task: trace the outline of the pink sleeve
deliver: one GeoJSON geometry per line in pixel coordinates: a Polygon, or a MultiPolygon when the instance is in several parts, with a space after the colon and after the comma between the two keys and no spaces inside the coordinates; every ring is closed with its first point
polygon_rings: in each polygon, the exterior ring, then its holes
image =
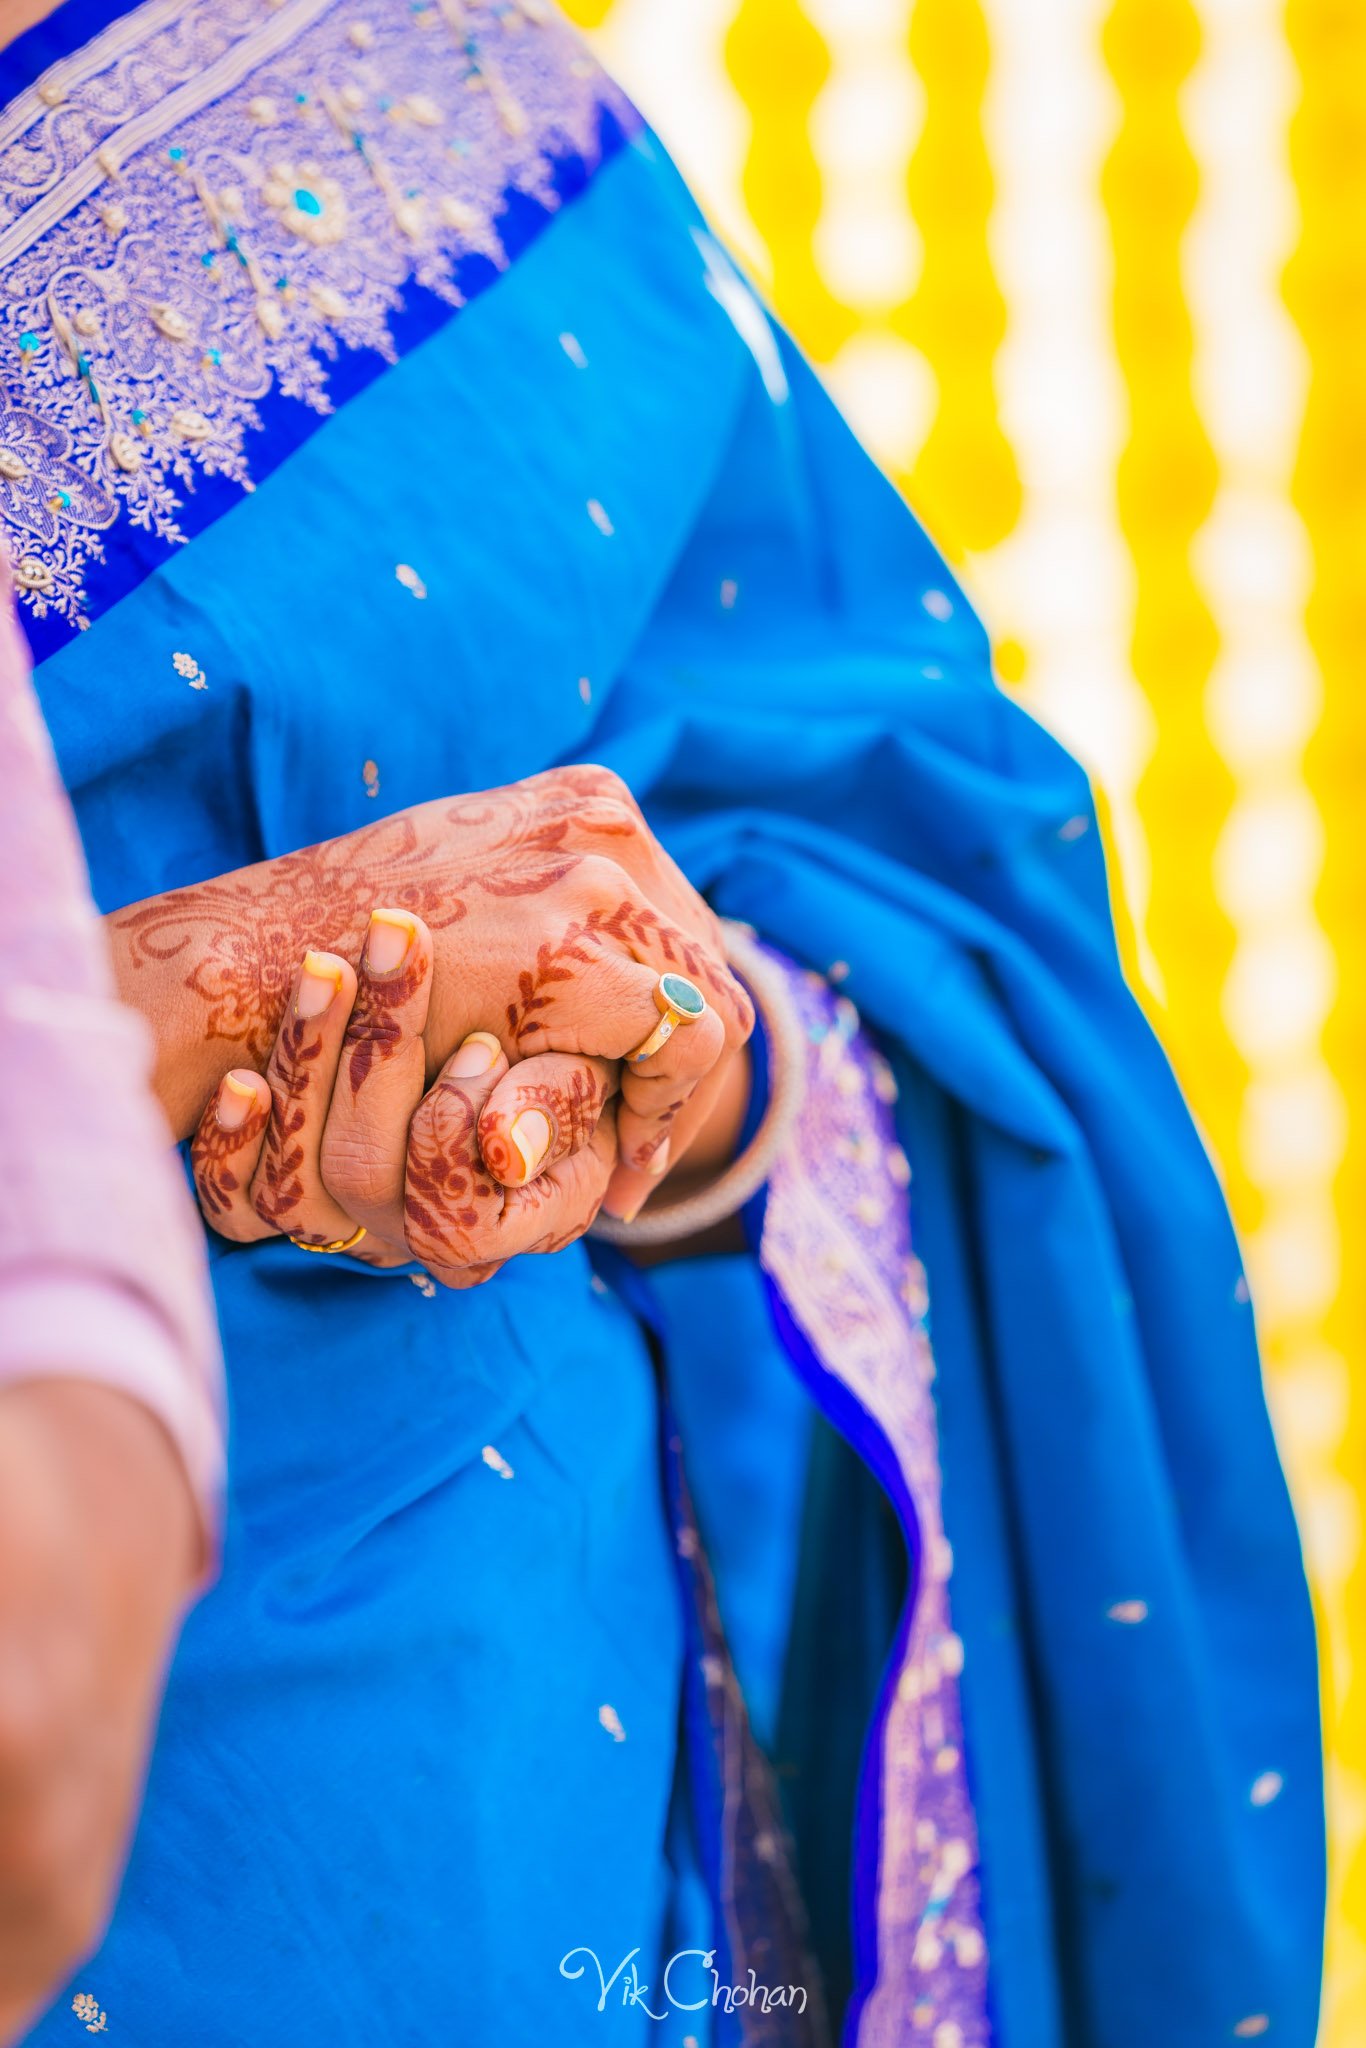
{"type": "Polygon", "coordinates": [[[117,1387],[144,1402],[160,1419],[180,1452],[200,1506],[206,1563],[215,1548],[223,1470],[222,1373],[198,1222],[150,1082],[150,1043],[145,1024],[116,1000],[101,927],[92,904],[77,835],[28,677],[27,655],[0,562],[0,755],[5,783],[0,809],[0,1214],[0,1385],[41,1376],[77,1377],[117,1387]]]}

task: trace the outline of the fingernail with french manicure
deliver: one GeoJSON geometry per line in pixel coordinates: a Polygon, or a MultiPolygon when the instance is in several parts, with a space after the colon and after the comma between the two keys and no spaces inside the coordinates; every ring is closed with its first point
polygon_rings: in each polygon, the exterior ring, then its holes
{"type": "Polygon", "coordinates": [[[221,1082],[215,1109],[216,1122],[227,1131],[240,1129],[256,1104],[257,1096],[255,1088],[229,1072],[221,1082]]]}
{"type": "Polygon", "coordinates": [[[365,951],[365,968],[372,975],[384,975],[392,972],[402,964],[414,939],[416,928],[412,917],[398,909],[376,908],[371,914],[365,951]]]}
{"type": "Polygon", "coordinates": [[[328,1010],[341,987],[343,978],[340,968],[326,956],[310,951],[304,957],[295,1004],[296,1016],[306,1020],[317,1020],[328,1010]]]}
{"type": "Polygon", "coordinates": [[[513,1121],[510,1134],[513,1142],[524,1163],[524,1181],[528,1181],[536,1174],[550,1147],[552,1132],[550,1121],[541,1109],[522,1110],[513,1121]]]}
{"type": "Polygon", "coordinates": [[[450,1073],[458,1078],[473,1078],[488,1072],[500,1057],[502,1049],[499,1041],[491,1033],[476,1031],[465,1038],[451,1062],[450,1073]]]}

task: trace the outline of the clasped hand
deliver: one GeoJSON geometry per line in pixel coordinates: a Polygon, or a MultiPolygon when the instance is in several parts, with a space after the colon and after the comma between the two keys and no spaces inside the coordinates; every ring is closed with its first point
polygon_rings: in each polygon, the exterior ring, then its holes
{"type": "Polygon", "coordinates": [[[460,975],[460,940],[474,920],[437,923],[447,906],[427,888],[419,898],[437,928],[402,901],[373,909],[358,965],[336,951],[309,950],[296,967],[264,1077],[248,1067],[230,1070],[201,1118],[191,1151],[203,1214],[218,1233],[243,1243],[281,1232],[308,1246],[346,1246],[350,1256],[384,1267],[416,1260],[446,1286],[477,1285],[517,1252],[558,1250],[586,1231],[606,1197],[617,1214],[630,1214],[703,1131],[733,1058],[753,1028],[749,1000],[726,966],[713,915],[659,848],[623,786],[600,770],[566,770],[472,801],[499,818],[510,795],[533,805],[531,876],[502,861],[502,893],[492,897],[497,936],[460,991],[439,985],[460,975]],[[697,978],[708,1008],[639,1065],[622,1062],[660,1020],[654,993],[661,970],[675,966],[697,978]],[[460,1041],[431,1078],[432,1017],[439,998],[463,1026],[460,1041]],[[642,893],[637,877],[599,849],[607,833],[650,870],[668,911],[642,893]],[[470,992],[489,986],[488,956],[508,962],[511,943],[522,946],[508,983],[472,1017],[470,992]],[[529,895],[552,900],[529,917],[529,895]],[[565,777],[578,811],[568,815],[565,777]]]}

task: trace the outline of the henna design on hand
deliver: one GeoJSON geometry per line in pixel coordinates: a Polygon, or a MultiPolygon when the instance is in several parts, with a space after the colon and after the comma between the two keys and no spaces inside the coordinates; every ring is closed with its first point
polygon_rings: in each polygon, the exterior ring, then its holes
{"type": "MultiPolygon", "coordinates": [[[[561,1147],[570,1154],[581,1149],[593,1136],[609,1093],[605,1081],[595,1070],[572,1063],[563,1078],[519,1087],[517,1107],[509,1123],[526,1108],[540,1108],[548,1116],[561,1147]]],[[[526,1163],[507,1132],[503,1130],[487,1105],[478,1122],[479,1149],[485,1165],[496,1181],[521,1185],[526,1163]]]]}
{"type": "Polygon", "coordinates": [[[634,1162],[637,1167],[645,1167],[670,1137],[670,1127],[683,1106],[683,1101],[675,1100],[655,1115],[659,1127],[644,1144],[637,1147],[634,1162]]]}
{"type": "Polygon", "coordinates": [[[253,1202],[260,1219],[280,1227],[281,1220],[297,1208],[305,1193],[300,1171],[306,1153],[297,1138],[306,1121],[305,1099],[313,1077],[310,1066],[323,1051],[323,1042],[312,1023],[296,1017],[287,1021],[277,1041],[275,1062],[270,1076],[273,1110],[263,1153],[260,1183],[253,1202]]]}
{"type": "Polygon", "coordinates": [[[629,948],[633,945],[644,950],[654,940],[671,966],[683,968],[694,981],[706,981],[715,993],[734,1005],[734,986],[702,947],[665,922],[650,908],[625,899],[610,911],[590,910],[582,920],[571,921],[557,942],[545,942],[538,948],[535,969],[519,974],[517,999],[508,1005],[507,1020],[512,1041],[521,1046],[530,1035],[546,1030],[546,1013],[555,1008],[555,985],[575,980],[575,966],[590,966],[607,941],[629,948]]]}
{"type": "Polygon", "coordinates": [[[205,1037],[236,1041],[253,1060],[264,1061],[279,1029],[299,953],[307,945],[357,957],[375,900],[413,911],[438,931],[463,920],[473,890],[495,897],[529,896],[550,888],[579,865],[585,853],[566,844],[571,827],[607,835],[629,829],[622,805],[597,828],[583,806],[595,789],[621,786],[603,771],[564,771],[454,804],[428,805],[218,880],[172,891],[112,916],[112,925],[128,937],[132,967],[188,959],[184,984],[206,1004],[205,1037]]]}
{"type": "MultiPolygon", "coordinates": [[[[536,1049],[576,974],[611,945],[665,959],[710,991],[718,1009],[748,1030],[747,1000],[724,966],[712,915],[696,897],[698,940],[637,896],[603,896],[629,880],[620,859],[656,871],[667,904],[682,905],[687,885],[665,860],[624,783],[606,769],[580,767],[554,770],[479,797],[439,801],[232,875],[164,895],[111,916],[130,971],[160,967],[198,999],[205,1040],[225,1040],[241,1048],[243,1060],[264,1065],[284,1015],[297,958],[309,946],[358,959],[375,901],[414,911],[438,934],[469,918],[474,898],[530,898],[562,884],[587,860],[603,872],[573,888],[557,915],[562,935],[535,947],[535,967],[519,972],[514,949],[525,959],[537,936],[534,919],[506,928],[481,924],[475,946],[492,1000],[507,1002],[509,1049],[536,1049]]],[[[356,1090],[402,1040],[388,1009],[400,999],[376,984],[365,992],[352,1031],[351,1080],[356,1090]]]]}
{"type": "Polygon", "coordinates": [[[344,1047],[350,1052],[349,1083],[353,1097],[358,1094],[374,1067],[394,1057],[404,1037],[403,1025],[395,1012],[412,998],[425,970],[425,959],[415,944],[403,965],[385,978],[373,978],[362,972],[358,979],[357,996],[345,1034],[344,1047]]]}
{"type": "Polygon", "coordinates": [[[455,924],[467,909],[436,849],[421,845],[414,815],[406,814],[224,879],[170,892],[113,917],[114,928],[128,935],[133,966],[188,956],[192,962],[184,983],[207,1004],[205,1036],[239,1041],[256,1061],[266,1059],[283,1015],[300,951],[308,945],[355,956],[377,896],[416,912],[435,928],[455,924]]]}
{"type": "Polygon", "coordinates": [[[203,1120],[191,1144],[191,1161],[197,1194],[204,1209],[212,1215],[226,1214],[232,1206],[231,1197],[240,1190],[241,1182],[234,1162],[241,1153],[254,1160],[253,1145],[269,1113],[264,1102],[257,1100],[250,1109],[242,1124],[233,1130],[223,1127],[210,1112],[203,1120]]]}
{"type": "Polygon", "coordinates": [[[457,1264],[470,1255],[469,1235],[481,1222],[476,1196],[489,1197],[493,1191],[476,1170],[476,1114],[470,1098],[458,1082],[447,1077],[438,1081],[415,1116],[410,1131],[406,1168],[405,1210],[407,1242],[415,1259],[438,1268],[457,1264]]]}

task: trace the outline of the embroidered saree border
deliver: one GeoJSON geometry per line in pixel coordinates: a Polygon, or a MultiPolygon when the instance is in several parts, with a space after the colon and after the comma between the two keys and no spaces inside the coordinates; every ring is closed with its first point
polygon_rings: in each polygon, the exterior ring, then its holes
{"type": "Polygon", "coordinates": [[[808,1947],[809,1933],[772,1771],[753,1734],[720,1617],[713,1576],[698,1530],[673,1417],[665,1412],[665,1475],[683,1599],[687,1649],[685,1668],[685,1721],[699,1845],[718,1915],[715,1948],[704,1964],[739,1995],[713,2004],[711,2019],[718,2048],[831,2048],[832,2038],[819,1972],[808,1947]]]}
{"type": "Polygon", "coordinates": [[[0,313],[0,521],[39,660],[253,488],[334,409],[486,286],[639,123],[569,29],[535,0],[369,0],[299,0],[146,0],[83,48],[50,66],[0,114],[0,256],[7,292],[0,313]]]}
{"type": "Polygon", "coordinates": [[[859,2048],[898,2048],[954,2025],[957,2048],[986,2048],[991,2038],[975,1821],[968,1785],[958,1681],[964,1651],[952,1627],[948,1588],[952,1562],[942,1523],[933,1361],[924,1323],[926,1280],[910,1246],[906,1192],[911,1168],[896,1141],[889,1105],[895,1094],[889,1071],[860,1034],[854,1007],[819,978],[788,971],[810,1046],[810,1080],[799,1131],[771,1177],[761,1249],[762,1262],[827,1384],[812,1391],[884,1478],[919,1567],[868,1744],[859,1814],[858,1993],[847,2039],[859,2048]]]}

